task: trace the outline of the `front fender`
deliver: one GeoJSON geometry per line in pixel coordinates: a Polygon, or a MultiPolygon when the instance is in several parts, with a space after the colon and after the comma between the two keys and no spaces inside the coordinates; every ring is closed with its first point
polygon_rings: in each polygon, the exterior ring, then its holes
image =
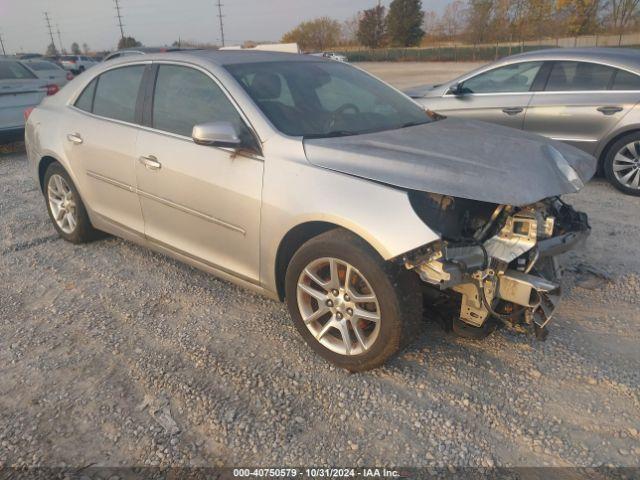
{"type": "Polygon", "coordinates": [[[263,194],[261,236],[261,279],[265,288],[276,292],[276,259],[279,246],[286,234],[296,226],[309,222],[324,222],[345,228],[367,241],[380,255],[383,259],[388,260],[438,239],[438,235],[417,216],[411,205],[406,191],[375,182],[313,166],[307,163],[278,160],[270,160],[266,164],[263,194]]]}

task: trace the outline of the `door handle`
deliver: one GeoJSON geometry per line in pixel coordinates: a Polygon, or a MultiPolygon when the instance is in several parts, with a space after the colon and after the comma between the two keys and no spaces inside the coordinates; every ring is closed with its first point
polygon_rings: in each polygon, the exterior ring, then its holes
{"type": "Polygon", "coordinates": [[[79,133],[75,133],[73,134],[67,134],[67,140],[75,144],[82,144],[83,142],[83,140],[79,133]]]}
{"type": "Polygon", "coordinates": [[[138,159],[140,163],[141,163],[147,168],[151,170],[159,170],[162,166],[155,156],[151,155],[147,155],[149,156],[142,156],[138,159]]]}
{"type": "Polygon", "coordinates": [[[520,113],[524,110],[523,109],[522,107],[509,107],[501,109],[503,112],[508,115],[515,115],[520,113]]]}
{"type": "Polygon", "coordinates": [[[598,111],[605,115],[612,115],[623,110],[623,107],[617,106],[604,106],[597,108],[597,112],[598,111]]]}

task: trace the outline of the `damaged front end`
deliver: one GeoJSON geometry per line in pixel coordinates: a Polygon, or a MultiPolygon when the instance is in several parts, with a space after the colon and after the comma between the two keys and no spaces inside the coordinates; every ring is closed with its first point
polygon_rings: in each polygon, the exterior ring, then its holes
{"type": "Polygon", "coordinates": [[[457,306],[451,322],[454,330],[466,336],[480,337],[493,330],[500,323],[519,330],[535,333],[538,338],[546,337],[546,328],[560,299],[560,270],[555,257],[573,248],[590,234],[590,228],[586,214],[576,211],[557,196],[523,207],[500,205],[443,195],[412,191],[409,195],[413,208],[425,223],[439,232],[441,240],[411,252],[402,259],[406,267],[416,272],[425,283],[437,288],[448,303],[457,306]]]}

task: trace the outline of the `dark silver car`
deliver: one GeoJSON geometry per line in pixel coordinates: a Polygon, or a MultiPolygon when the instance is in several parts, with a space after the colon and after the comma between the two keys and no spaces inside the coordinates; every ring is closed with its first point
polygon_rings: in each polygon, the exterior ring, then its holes
{"type": "Polygon", "coordinates": [[[483,120],[536,133],[571,144],[597,157],[601,169],[616,188],[628,194],[640,195],[640,109],[637,105],[640,100],[640,50],[593,48],[589,49],[556,49],[533,52],[512,56],[478,69],[444,84],[418,87],[405,92],[429,109],[447,116],[483,120]]]}

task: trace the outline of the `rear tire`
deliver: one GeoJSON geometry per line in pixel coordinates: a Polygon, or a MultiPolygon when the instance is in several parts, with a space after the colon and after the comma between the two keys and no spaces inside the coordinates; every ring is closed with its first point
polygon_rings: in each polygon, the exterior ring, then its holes
{"type": "Polygon", "coordinates": [[[295,253],[288,266],[285,279],[286,301],[295,326],[310,347],[322,357],[337,366],[353,372],[364,371],[378,367],[415,338],[421,324],[422,300],[418,276],[400,266],[383,260],[364,240],[345,230],[335,229],[320,235],[308,241],[295,253]]]}
{"type": "Polygon", "coordinates": [[[617,140],[609,149],[603,161],[604,172],[607,179],[613,186],[624,193],[629,195],[640,196],[640,133],[635,132],[624,136],[617,140]]]}
{"type": "Polygon", "coordinates": [[[61,164],[54,162],[47,168],[44,178],[44,194],[48,212],[55,229],[62,238],[72,243],[80,244],[92,241],[102,236],[102,232],[95,230],[91,224],[85,207],[75,185],[66,171],[61,164]]]}

